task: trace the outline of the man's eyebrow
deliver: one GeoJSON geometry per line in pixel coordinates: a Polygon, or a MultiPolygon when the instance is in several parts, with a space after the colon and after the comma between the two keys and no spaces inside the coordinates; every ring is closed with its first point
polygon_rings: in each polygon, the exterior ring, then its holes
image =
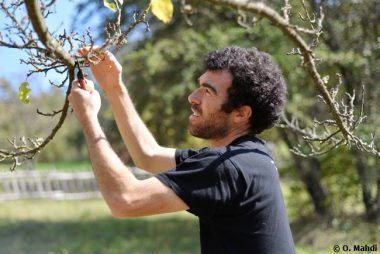
{"type": "Polygon", "coordinates": [[[217,90],[214,86],[210,84],[205,82],[201,83],[200,79],[198,79],[198,81],[201,87],[206,87],[212,90],[216,95],[218,94],[217,90]]]}

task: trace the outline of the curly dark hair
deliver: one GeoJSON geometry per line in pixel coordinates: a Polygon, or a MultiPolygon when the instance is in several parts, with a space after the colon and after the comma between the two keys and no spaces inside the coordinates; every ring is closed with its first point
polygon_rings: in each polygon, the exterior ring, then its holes
{"type": "Polygon", "coordinates": [[[229,71],[233,78],[232,83],[227,92],[228,96],[227,100],[222,106],[222,110],[227,113],[231,113],[233,110],[245,105],[251,106],[252,112],[250,134],[259,134],[264,130],[273,127],[278,121],[285,103],[287,92],[285,83],[281,73],[278,67],[272,60],[271,56],[265,52],[261,52],[255,48],[242,48],[235,46],[210,52],[204,59],[205,69],[210,71],[225,70],[229,71]]]}

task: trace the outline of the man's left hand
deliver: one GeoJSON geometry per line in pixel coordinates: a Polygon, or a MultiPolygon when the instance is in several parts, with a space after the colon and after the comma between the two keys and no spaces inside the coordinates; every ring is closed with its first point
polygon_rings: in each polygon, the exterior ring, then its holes
{"type": "Polygon", "coordinates": [[[68,98],[71,106],[72,107],[77,118],[82,125],[87,124],[87,123],[97,119],[97,115],[100,109],[101,105],[101,101],[99,93],[94,89],[94,85],[92,81],[85,79],[83,80],[86,84],[85,89],[82,89],[80,85],[78,80],[73,81],[72,85],[71,92],[68,98]]]}

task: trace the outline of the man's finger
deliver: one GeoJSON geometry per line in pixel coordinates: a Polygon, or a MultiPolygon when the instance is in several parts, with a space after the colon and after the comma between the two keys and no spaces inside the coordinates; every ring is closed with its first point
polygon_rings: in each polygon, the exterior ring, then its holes
{"type": "Polygon", "coordinates": [[[86,90],[84,86],[83,86],[79,80],[75,80],[72,82],[72,86],[71,90],[74,91],[86,90]]]}
{"type": "Polygon", "coordinates": [[[79,48],[78,50],[78,54],[81,56],[83,56],[87,54],[91,51],[96,51],[100,50],[100,47],[99,46],[95,46],[91,47],[87,46],[88,47],[79,48]]]}
{"type": "Polygon", "coordinates": [[[84,56],[90,53],[91,52],[93,52],[97,54],[98,55],[102,55],[101,52],[102,54],[101,50],[101,47],[97,46],[89,47],[88,45],[87,47],[79,48],[77,52],[79,56],[84,56]]]}
{"type": "Polygon", "coordinates": [[[117,59],[116,58],[111,52],[107,51],[105,53],[105,60],[107,60],[113,62],[117,62],[117,59]]]}
{"type": "Polygon", "coordinates": [[[86,86],[86,90],[90,92],[91,93],[93,92],[95,88],[94,89],[94,84],[91,80],[85,79],[82,80],[84,81],[86,86]]]}
{"type": "Polygon", "coordinates": [[[72,89],[71,87],[72,91],[74,89],[80,89],[80,86],[78,80],[74,80],[72,83],[72,89]]]}
{"type": "Polygon", "coordinates": [[[85,62],[91,66],[94,66],[94,62],[99,62],[99,60],[104,60],[105,56],[104,57],[104,52],[101,52],[101,48],[98,46],[92,46],[94,47],[89,47],[79,48],[77,52],[78,57],[86,57],[85,62]]]}
{"type": "Polygon", "coordinates": [[[81,80],[74,80],[72,83],[72,90],[77,89],[79,89],[87,91],[91,93],[94,91],[94,84],[91,80],[83,79],[81,80]]]}
{"type": "MultiPolygon", "coordinates": [[[[85,56],[91,52],[95,53],[97,56],[98,57],[104,58],[103,60],[107,61],[111,61],[114,62],[118,60],[116,58],[111,52],[107,51],[101,51],[101,47],[97,46],[93,46],[92,48],[90,47],[79,48],[77,52],[79,56],[85,56]]],[[[98,60],[94,58],[93,60],[98,60]]]]}
{"type": "Polygon", "coordinates": [[[114,65],[117,69],[121,69],[122,67],[115,56],[111,53],[112,52],[107,51],[105,53],[105,60],[108,61],[111,66],[114,65]]]}

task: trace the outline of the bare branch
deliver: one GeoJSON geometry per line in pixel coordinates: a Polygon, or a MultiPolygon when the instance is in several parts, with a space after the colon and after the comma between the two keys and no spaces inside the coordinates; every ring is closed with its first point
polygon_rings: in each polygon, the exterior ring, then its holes
{"type": "Polygon", "coordinates": [[[181,8],[180,10],[183,15],[184,18],[186,22],[189,26],[191,26],[193,25],[191,20],[190,19],[190,15],[194,14],[196,11],[196,10],[189,2],[188,4],[186,0],[181,0],[181,8]]]}
{"type": "MultiPolygon", "coordinates": [[[[72,57],[68,54],[50,34],[45,26],[44,19],[37,1],[27,1],[24,2],[26,3],[29,16],[41,42],[45,45],[46,49],[42,49],[35,46],[31,49],[38,50],[36,54],[29,52],[31,56],[30,59],[24,62],[36,67],[36,70],[31,71],[28,75],[35,72],[46,72],[52,69],[57,70],[61,67],[67,67],[62,72],[68,71],[69,83],[70,83],[66,92],[66,98],[62,109],[60,110],[61,116],[58,122],[49,135],[43,140],[39,138],[34,139],[22,137],[21,140],[21,145],[17,144],[15,139],[9,141],[13,147],[13,151],[0,150],[0,160],[11,159],[13,162],[11,168],[13,171],[24,159],[28,159],[32,158],[48,144],[54,137],[62,125],[66,117],[69,105],[68,102],[68,94],[70,93],[71,83],[74,79],[74,66],[72,57]],[[59,62],[53,59],[55,56],[65,64],[59,64],[59,62]],[[50,66],[42,69],[38,68],[39,65],[50,66]],[[46,63],[46,57],[51,60],[51,63],[46,63]],[[40,55],[42,59],[38,59],[40,55]]],[[[25,37],[30,36],[20,27],[20,23],[15,22],[18,30],[20,30],[25,37]]],[[[36,46],[35,40],[28,37],[30,40],[28,43],[34,42],[36,46]]],[[[23,45],[26,47],[19,47],[22,48],[29,48],[28,45],[23,45]]],[[[6,6],[1,6],[3,10],[6,6]]],[[[17,44],[13,44],[14,47],[17,44]]]]}
{"type": "Polygon", "coordinates": [[[27,8],[28,14],[34,29],[38,36],[40,40],[45,46],[47,50],[51,53],[55,55],[69,68],[74,68],[75,62],[74,60],[59,44],[51,35],[48,30],[44,21],[44,18],[41,12],[41,10],[37,0],[25,0],[25,4],[27,8]]]}
{"type": "Polygon", "coordinates": [[[293,7],[289,4],[289,0],[284,0],[284,7],[282,7],[283,15],[285,20],[288,21],[289,21],[289,17],[290,11],[292,8],[293,7]]]}
{"type": "MultiPolygon", "coordinates": [[[[316,67],[316,59],[313,53],[313,48],[317,47],[318,39],[322,32],[322,24],[324,16],[321,8],[318,15],[309,13],[303,1],[303,5],[305,14],[300,16],[304,21],[310,24],[312,30],[304,30],[308,32],[314,31],[314,37],[313,42],[309,45],[299,34],[302,30],[289,23],[289,19],[287,15],[282,16],[276,11],[261,2],[246,0],[205,0],[208,2],[218,5],[229,6],[237,10],[242,10],[257,13],[272,22],[271,24],[281,30],[285,36],[289,38],[294,43],[297,48],[288,54],[300,54],[302,58],[303,64],[314,83],[318,89],[323,101],[328,107],[333,119],[334,123],[338,129],[341,139],[333,139],[330,134],[324,137],[326,138],[331,137],[323,143],[330,143],[331,147],[335,148],[343,144],[348,145],[354,145],[360,149],[372,153],[380,158],[380,153],[373,145],[362,140],[354,134],[352,126],[356,124],[352,125],[353,105],[339,107],[335,100],[336,93],[332,95],[326,86],[325,81],[321,76],[316,67]]],[[[303,130],[304,134],[313,134],[312,132],[303,130]]],[[[311,135],[310,140],[314,140],[315,136],[311,135]]],[[[318,150],[315,154],[321,154],[318,150]]],[[[286,5],[289,2],[285,1],[286,5]]]]}
{"type": "Polygon", "coordinates": [[[52,113],[45,113],[41,112],[38,108],[37,110],[37,114],[41,114],[40,115],[52,117],[58,114],[63,112],[63,111],[62,109],[57,111],[54,110],[52,113]]]}
{"type": "Polygon", "coordinates": [[[32,158],[39,152],[54,138],[56,134],[63,124],[66,118],[69,106],[68,98],[71,88],[71,84],[75,77],[74,75],[74,71],[73,69],[69,71],[69,87],[67,88],[65,101],[63,106],[61,110],[61,115],[57,123],[48,136],[41,142],[32,142],[36,147],[30,147],[24,144],[24,146],[20,146],[16,144],[15,140],[10,141],[14,148],[14,151],[8,151],[0,149],[0,159],[3,160],[8,159],[12,159],[13,163],[10,170],[14,170],[16,166],[20,165],[20,159],[24,158],[28,158],[28,159],[32,158]]]}
{"type": "MultiPolygon", "coordinates": [[[[140,23],[144,23],[146,26],[146,30],[149,31],[149,25],[146,19],[146,18],[151,7],[151,4],[148,4],[141,15],[138,11],[133,14],[134,22],[128,26],[128,28],[124,31],[121,30],[120,17],[121,16],[118,16],[117,22],[108,26],[107,33],[107,37],[108,37],[105,42],[101,47],[101,50],[106,50],[110,48],[111,47],[116,46],[120,47],[122,45],[127,43],[128,34],[137,27],[140,23]]],[[[120,11],[119,9],[119,13],[118,15],[120,15],[120,11]]]]}
{"type": "MultiPolygon", "coordinates": [[[[12,24],[6,24],[6,30],[9,34],[0,34],[0,46],[25,50],[28,56],[27,60],[22,58],[21,62],[33,67],[28,73],[27,77],[38,72],[46,73],[52,70],[58,73],[66,75],[61,84],[57,85],[50,81],[50,84],[60,88],[69,82],[66,92],[66,97],[63,105],[60,110],[53,110],[52,113],[43,113],[37,109],[37,114],[51,117],[60,114],[59,120],[51,132],[45,139],[37,138],[28,138],[22,137],[18,143],[15,139],[9,140],[13,150],[6,150],[0,149],[0,161],[11,160],[12,162],[11,170],[13,170],[21,163],[27,159],[32,158],[46,146],[54,137],[65,121],[69,107],[68,98],[71,88],[71,84],[75,77],[75,59],[82,64],[86,62],[90,59],[103,60],[97,53],[91,52],[87,57],[78,57],[74,55],[75,46],[85,47],[86,46],[94,47],[94,39],[89,28],[82,38],[76,33],[68,34],[65,29],[62,35],[53,38],[54,32],[50,33],[45,23],[45,18],[51,14],[56,0],[52,0],[47,3],[41,2],[41,6],[38,0],[27,0],[23,1],[13,1],[9,6],[4,2],[0,3],[0,11],[4,12],[6,16],[10,18],[12,24]],[[28,16],[20,22],[16,17],[16,10],[21,10],[22,4],[25,4],[28,16]],[[28,27],[32,26],[35,33],[28,27]],[[68,46],[68,51],[65,50],[66,46],[68,46]],[[17,41],[12,37],[16,37],[17,41]]],[[[135,21],[124,31],[121,30],[121,7],[117,1],[118,14],[116,23],[110,25],[108,29],[110,33],[106,41],[102,47],[105,50],[115,46],[120,46],[126,43],[128,34],[140,23],[145,23],[148,30],[149,26],[146,17],[150,8],[149,4],[142,14],[135,13],[135,21]]]]}

